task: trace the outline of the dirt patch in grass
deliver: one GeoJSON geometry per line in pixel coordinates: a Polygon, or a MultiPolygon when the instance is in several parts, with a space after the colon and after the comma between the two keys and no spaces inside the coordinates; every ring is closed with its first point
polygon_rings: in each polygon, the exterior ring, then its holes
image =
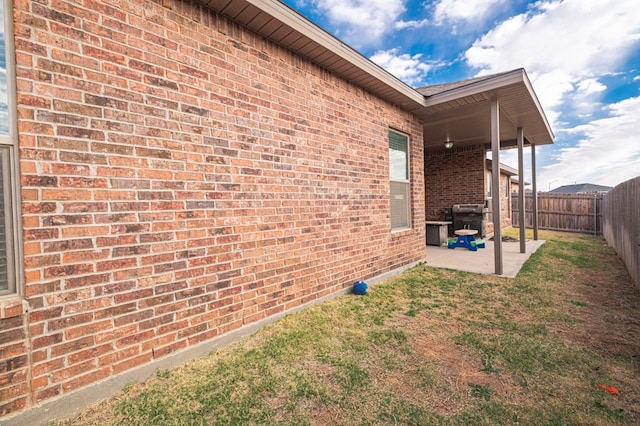
{"type": "Polygon", "coordinates": [[[454,416],[470,408],[475,401],[471,398],[474,386],[482,386],[491,391],[490,398],[511,403],[516,403],[514,396],[519,395],[519,388],[513,381],[508,372],[487,358],[482,359],[465,348],[451,341],[449,330],[434,327],[425,329],[425,321],[416,320],[407,326],[414,331],[416,337],[414,343],[416,352],[421,359],[428,359],[436,376],[434,382],[438,383],[438,387],[429,391],[429,399],[437,413],[447,417],[454,416]]]}

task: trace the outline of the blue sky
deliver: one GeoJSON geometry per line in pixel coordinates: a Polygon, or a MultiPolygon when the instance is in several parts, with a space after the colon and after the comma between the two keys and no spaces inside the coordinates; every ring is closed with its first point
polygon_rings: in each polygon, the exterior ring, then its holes
{"type": "MultiPolygon", "coordinates": [[[[555,144],[538,148],[536,152],[538,185],[540,191],[576,183],[590,183],[613,186],[640,175],[640,11],[637,0],[551,0],[532,1],[520,0],[284,0],[287,4],[411,86],[416,87],[453,81],[520,68],[526,69],[556,137],[555,144]]],[[[516,150],[501,151],[501,162],[517,168],[516,150]]],[[[525,158],[525,178],[530,181],[530,158],[525,158]]]]}

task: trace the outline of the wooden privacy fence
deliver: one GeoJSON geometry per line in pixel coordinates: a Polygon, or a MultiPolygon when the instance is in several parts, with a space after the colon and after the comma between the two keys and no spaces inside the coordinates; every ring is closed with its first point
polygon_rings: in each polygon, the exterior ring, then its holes
{"type": "MultiPolygon", "coordinates": [[[[598,234],[602,234],[602,198],[603,194],[564,194],[538,193],[538,228],[541,229],[598,234]]],[[[525,197],[525,227],[533,228],[533,194],[527,193],[525,197]]],[[[514,227],[520,226],[519,221],[519,193],[512,193],[512,222],[514,227]]]]}
{"type": "Polygon", "coordinates": [[[618,255],[624,263],[636,286],[640,289],[640,176],[620,184],[606,194],[603,203],[604,213],[603,234],[608,244],[615,249],[618,255]]]}

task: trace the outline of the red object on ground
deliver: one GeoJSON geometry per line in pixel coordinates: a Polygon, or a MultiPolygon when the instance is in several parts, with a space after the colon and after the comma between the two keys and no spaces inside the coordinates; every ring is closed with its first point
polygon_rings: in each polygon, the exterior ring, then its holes
{"type": "Polygon", "coordinates": [[[614,387],[610,387],[600,384],[599,383],[598,387],[607,391],[614,395],[618,395],[619,393],[618,389],[614,387]]]}

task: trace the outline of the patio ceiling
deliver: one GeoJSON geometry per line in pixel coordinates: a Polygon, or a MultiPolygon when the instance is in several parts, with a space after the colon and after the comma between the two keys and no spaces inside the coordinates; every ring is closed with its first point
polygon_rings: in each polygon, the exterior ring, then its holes
{"type": "Polygon", "coordinates": [[[197,0],[202,4],[282,46],[289,49],[366,90],[420,117],[424,123],[424,141],[426,150],[441,150],[446,139],[455,140],[455,146],[485,144],[489,149],[491,138],[491,98],[497,98],[500,106],[500,134],[501,148],[516,147],[517,127],[522,127],[526,144],[543,145],[553,143],[553,134],[524,69],[453,83],[414,89],[404,83],[282,2],[275,0],[197,0]]]}
{"type": "Polygon", "coordinates": [[[424,131],[425,149],[430,150],[441,150],[447,139],[454,141],[456,146],[485,144],[490,149],[491,133],[491,101],[494,97],[499,101],[500,115],[500,148],[513,148],[517,146],[517,128],[522,126],[526,144],[543,145],[553,143],[553,134],[524,69],[517,69],[508,72],[452,83],[416,89],[427,97],[425,112],[421,115],[424,120],[424,131]]]}

